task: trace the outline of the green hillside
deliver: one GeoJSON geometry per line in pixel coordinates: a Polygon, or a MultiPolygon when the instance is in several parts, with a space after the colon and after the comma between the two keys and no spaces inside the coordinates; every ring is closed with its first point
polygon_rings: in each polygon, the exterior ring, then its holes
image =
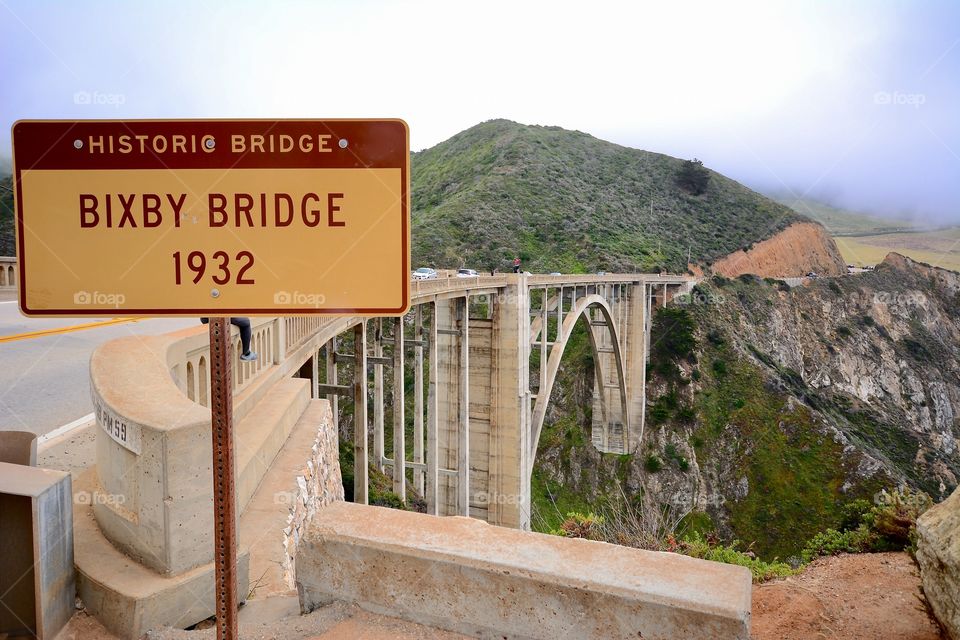
{"type": "Polygon", "coordinates": [[[14,224],[13,219],[14,213],[14,209],[12,185],[12,177],[8,175],[0,178],[0,256],[15,256],[14,224]]]}
{"type": "Polygon", "coordinates": [[[646,271],[664,267],[672,271],[685,271],[688,249],[694,262],[707,262],[752,245],[802,218],[799,214],[709,169],[705,193],[697,195],[679,185],[678,178],[687,161],[668,156],[624,147],[578,132],[552,127],[526,126],[501,119],[480,124],[412,157],[413,266],[460,267],[507,270],[516,254],[524,261],[524,268],[533,272],[646,271]]]}

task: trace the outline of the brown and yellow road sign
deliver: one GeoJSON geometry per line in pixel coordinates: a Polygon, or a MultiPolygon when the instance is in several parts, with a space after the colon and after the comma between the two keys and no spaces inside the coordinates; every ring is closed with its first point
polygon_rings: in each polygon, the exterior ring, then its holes
{"type": "Polygon", "coordinates": [[[402,120],[177,120],[169,121],[19,121],[13,127],[17,244],[20,273],[20,307],[24,314],[82,316],[183,315],[401,314],[409,307],[410,237],[408,128],[402,120]]]}

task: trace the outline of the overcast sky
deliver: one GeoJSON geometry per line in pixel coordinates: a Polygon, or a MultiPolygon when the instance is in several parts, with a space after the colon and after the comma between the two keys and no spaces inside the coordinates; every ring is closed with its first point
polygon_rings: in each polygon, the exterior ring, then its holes
{"type": "Polygon", "coordinates": [[[49,2],[0,0],[0,112],[5,120],[0,145],[9,150],[9,125],[22,118],[347,117],[401,117],[410,124],[413,149],[425,149],[483,120],[500,117],[579,130],[624,145],[686,157],[699,157],[709,166],[762,191],[790,191],[865,210],[960,222],[960,2],[623,2],[394,2],[49,2]]]}

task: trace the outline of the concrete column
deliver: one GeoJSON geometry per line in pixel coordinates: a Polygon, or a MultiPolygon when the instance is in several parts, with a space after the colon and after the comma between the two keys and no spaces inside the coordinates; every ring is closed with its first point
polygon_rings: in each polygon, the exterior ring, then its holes
{"type": "Polygon", "coordinates": [[[404,372],[404,323],[402,315],[394,320],[393,375],[393,489],[402,501],[406,502],[405,447],[405,395],[404,372]]]}
{"type": "Polygon", "coordinates": [[[539,346],[540,355],[539,370],[539,387],[537,395],[537,402],[548,402],[549,398],[546,395],[546,380],[547,362],[548,354],[547,349],[548,333],[548,316],[547,312],[548,292],[547,288],[543,288],[540,313],[541,328],[539,346]]]}
{"type": "Polygon", "coordinates": [[[367,406],[366,329],[366,321],[364,320],[354,327],[354,475],[354,502],[361,504],[368,504],[367,406]]]}
{"type": "MultiPolygon", "coordinates": [[[[414,350],[414,410],[413,435],[414,439],[413,448],[413,461],[420,464],[424,463],[424,425],[423,418],[424,408],[423,363],[424,356],[423,339],[424,335],[423,326],[423,305],[419,305],[415,308],[414,331],[414,338],[416,342],[414,350]]],[[[413,472],[414,489],[422,496],[425,489],[425,472],[416,468],[413,472]]]]}
{"type": "Polygon", "coordinates": [[[646,361],[649,361],[650,355],[650,345],[652,322],[653,300],[654,296],[653,285],[648,285],[643,283],[644,298],[645,316],[644,326],[645,342],[644,352],[646,361]]]}
{"type": "Polygon", "coordinates": [[[491,341],[491,365],[492,369],[490,447],[489,494],[496,498],[489,503],[488,518],[489,523],[516,528],[530,529],[530,476],[532,469],[531,451],[529,373],[530,323],[529,298],[526,275],[507,276],[509,284],[501,289],[495,297],[491,341]]]}
{"type": "Polygon", "coordinates": [[[556,342],[563,342],[563,321],[564,289],[562,284],[559,288],[557,295],[557,333],[556,342]]]}
{"type": "MultiPolygon", "coordinates": [[[[374,435],[373,448],[374,464],[380,472],[384,471],[383,459],[385,450],[384,445],[384,389],[383,366],[377,361],[374,365],[374,435]]],[[[383,358],[383,331],[382,320],[378,318],[375,325],[374,346],[374,357],[383,358]]]]}
{"type": "Polygon", "coordinates": [[[470,516],[484,520],[488,519],[488,506],[491,500],[489,480],[490,458],[490,431],[492,398],[491,391],[494,384],[494,371],[491,365],[491,351],[492,319],[486,318],[470,317],[468,329],[469,335],[469,397],[469,456],[468,460],[470,504],[470,516]]]}
{"type": "MultiPolygon", "coordinates": [[[[459,302],[456,298],[436,301],[434,320],[437,332],[436,367],[437,460],[440,469],[458,470],[461,419],[460,404],[461,398],[460,345],[458,331],[458,320],[459,302]]],[[[438,478],[438,510],[440,515],[458,515],[457,477],[441,472],[438,478]]]]}
{"type": "Polygon", "coordinates": [[[459,423],[457,469],[458,474],[457,483],[457,515],[470,516],[470,409],[470,398],[469,391],[470,387],[469,336],[469,295],[458,300],[459,331],[459,423]]]}
{"type": "Polygon", "coordinates": [[[629,432],[625,442],[627,452],[636,452],[642,441],[645,422],[645,393],[647,353],[646,286],[643,282],[635,282],[629,287],[625,301],[626,315],[622,330],[624,349],[624,367],[627,387],[629,432]]]}
{"type": "Polygon", "coordinates": [[[286,357],[285,351],[286,345],[286,319],[283,317],[279,317],[274,321],[273,342],[273,350],[274,356],[272,364],[280,364],[286,357]]]}
{"type": "MultiPolygon", "coordinates": [[[[336,343],[336,336],[326,344],[326,382],[330,385],[338,385],[338,372],[335,359],[336,343]]],[[[339,403],[338,394],[328,394],[327,398],[331,405],[333,424],[334,429],[338,429],[339,403]]],[[[314,384],[314,391],[312,396],[317,397],[316,384],[314,384]]],[[[315,361],[319,359],[315,356],[315,361]]]]}
{"type": "Polygon", "coordinates": [[[438,359],[438,339],[437,304],[434,302],[428,340],[429,376],[428,381],[427,420],[426,463],[427,470],[425,482],[425,498],[427,505],[427,513],[434,515],[439,515],[438,495],[438,359]]]}

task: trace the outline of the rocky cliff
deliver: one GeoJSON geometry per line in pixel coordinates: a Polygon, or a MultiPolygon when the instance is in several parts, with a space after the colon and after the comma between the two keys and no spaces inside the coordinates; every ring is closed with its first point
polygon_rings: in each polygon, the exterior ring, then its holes
{"type": "Polygon", "coordinates": [[[728,277],[734,277],[747,273],[774,278],[803,276],[812,271],[822,275],[840,275],[845,273],[845,265],[836,244],[821,225],[811,222],[798,222],[747,249],[733,253],[712,264],[712,272],[728,277]]]}
{"type": "Polygon", "coordinates": [[[576,407],[591,395],[589,359],[575,353],[564,357],[564,382],[551,400],[555,410],[541,440],[533,478],[540,526],[550,525],[554,514],[573,509],[588,511],[619,488],[650,506],[670,507],[699,529],[717,529],[723,537],[751,543],[761,557],[791,557],[817,532],[842,522],[845,504],[857,498],[872,500],[880,489],[906,483],[942,500],[956,485],[960,467],[960,363],[960,274],[921,265],[892,254],[872,273],[818,280],[805,287],[790,288],[782,282],[747,276],[731,279],[715,277],[701,284],[690,297],[657,313],[649,374],[647,428],[641,449],[629,457],[598,454],[585,435],[590,416],[576,407]]]}

